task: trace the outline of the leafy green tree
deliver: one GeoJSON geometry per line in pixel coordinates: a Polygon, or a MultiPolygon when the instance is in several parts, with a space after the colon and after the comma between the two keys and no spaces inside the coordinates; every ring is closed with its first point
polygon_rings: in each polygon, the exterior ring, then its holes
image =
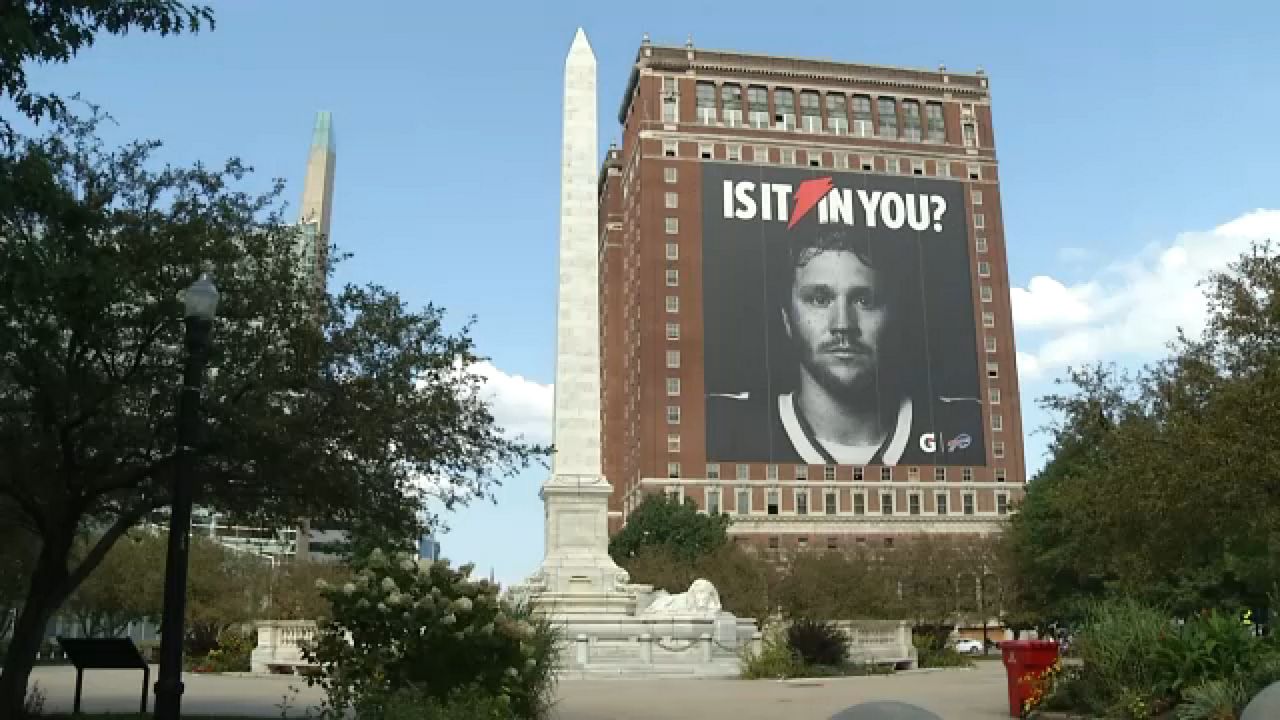
{"type": "MultiPolygon", "coordinates": [[[[85,579],[65,603],[64,609],[76,622],[82,635],[86,637],[116,637],[124,633],[130,623],[158,616],[160,604],[160,591],[165,555],[165,542],[163,537],[144,531],[133,531],[121,538],[103,558],[102,562],[85,579]]],[[[82,555],[97,542],[96,536],[77,544],[74,555],[82,555]]]]}
{"type": "Polygon", "coordinates": [[[785,616],[794,619],[826,620],[885,619],[893,617],[897,600],[895,580],[885,559],[864,548],[845,550],[812,550],[796,554],[783,570],[778,589],[778,607],[785,616]]]}
{"type": "MultiPolygon", "coordinates": [[[[100,34],[120,35],[132,30],[166,35],[197,31],[205,24],[213,28],[213,12],[207,7],[169,0],[11,0],[0,5],[0,86],[0,97],[7,97],[29,119],[36,121],[65,112],[64,101],[55,95],[38,93],[29,89],[25,65],[32,62],[43,64],[68,62],[82,49],[92,45],[100,34]]],[[[10,123],[0,118],[0,134],[12,139],[10,123]]]]}
{"type": "Polygon", "coordinates": [[[0,499],[0,648],[4,647],[13,628],[13,623],[26,593],[27,583],[36,552],[37,539],[34,534],[17,523],[17,513],[0,499]]]}
{"type": "Polygon", "coordinates": [[[213,334],[214,351],[202,402],[202,430],[189,449],[196,502],[263,526],[281,526],[305,517],[327,523],[376,522],[412,538],[422,522],[422,478],[440,479],[427,487],[452,505],[492,494],[493,485],[526,466],[544,450],[504,436],[481,393],[482,379],[469,370],[479,359],[466,328],[449,332],[441,308],[408,309],[396,294],[378,286],[348,286],[330,294],[302,266],[301,233],[281,218],[280,186],[261,196],[236,189],[248,170],[234,159],[222,167],[153,168],[154,141],[107,150],[96,137],[97,113],[88,119],[62,118],[47,137],[25,140],[0,151],[0,349],[0,502],[14,508],[19,526],[31,529],[40,542],[0,679],[0,717],[21,717],[24,691],[46,622],[132,526],[168,503],[176,446],[174,411],[184,360],[180,293],[203,267],[212,266],[222,297],[213,334]],[[74,554],[76,540],[91,528],[101,534],[80,558],[74,554]]]}
{"type": "Polygon", "coordinates": [[[700,513],[695,503],[687,499],[683,503],[659,494],[646,495],[628,516],[626,524],[610,541],[609,553],[620,565],[646,547],[667,546],[675,557],[690,562],[717,549],[727,542],[727,530],[731,521],[727,514],[711,515],[700,513]]]}
{"type": "Polygon", "coordinates": [[[692,560],[681,554],[670,544],[643,546],[634,555],[621,559],[618,563],[628,571],[633,582],[648,584],[671,593],[685,592],[696,578],[708,579],[716,588],[725,609],[741,617],[765,618],[770,615],[774,606],[777,575],[775,568],[757,554],[734,543],[725,543],[712,551],[692,560]]]}

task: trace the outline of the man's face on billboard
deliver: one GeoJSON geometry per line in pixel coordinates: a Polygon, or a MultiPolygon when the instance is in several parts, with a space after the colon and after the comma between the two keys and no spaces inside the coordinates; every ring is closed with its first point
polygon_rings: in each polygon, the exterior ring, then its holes
{"type": "Polygon", "coordinates": [[[856,254],[842,250],[821,250],[795,267],[789,302],[783,314],[785,328],[797,350],[804,369],[822,386],[833,392],[844,393],[874,386],[882,334],[886,325],[887,313],[879,298],[875,271],[862,262],[856,254]]]}

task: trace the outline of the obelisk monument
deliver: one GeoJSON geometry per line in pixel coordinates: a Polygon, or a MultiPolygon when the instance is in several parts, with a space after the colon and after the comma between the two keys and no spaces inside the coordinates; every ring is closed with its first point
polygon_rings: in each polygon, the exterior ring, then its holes
{"type": "Polygon", "coordinates": [[[596,60],[583,30],[578,28],[565,62],[559,231],[559,279],[557,303],[557,347],[554,394],[552,473],[540,489],[545,508],[545,556],[540,570],[532,580],[538,604],[560,615],[620,612],[635,597],[626,590],[627,575],[608,555],[608,500],[612,490],[602,473],[597,179],[598,167],[596,60]]]}

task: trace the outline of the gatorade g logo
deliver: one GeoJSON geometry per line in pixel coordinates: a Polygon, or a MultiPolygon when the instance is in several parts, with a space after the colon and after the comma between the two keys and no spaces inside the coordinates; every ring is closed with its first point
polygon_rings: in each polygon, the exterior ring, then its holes
{"type": "Polygon", "coordinates": [[[918,442],[920,448],[923,452],[930,453],[934,453],[937,451],[938,437],[936,433],[925,433],[920,436],[918,442]]]}

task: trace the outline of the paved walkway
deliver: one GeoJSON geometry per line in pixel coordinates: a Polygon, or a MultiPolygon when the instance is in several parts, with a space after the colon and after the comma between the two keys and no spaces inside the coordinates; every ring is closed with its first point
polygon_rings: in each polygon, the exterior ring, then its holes
{"type": "MultiPolygon", "coordinates": [[[[552,717],[556,720],[682,720],[693,717],[715,720],[826,720],[838,711],[864,701],[891,700],[916,704],[948,720],[993,720],[1006,717],[1004,668],[997,662],[985,662],[970,670],[919,671],[886,676],[826,679],[812,681],[672,680],[622,679],[564,681],[558,686],[559,700],[552,717]]],[[[271,718],[282,717],[281,707],[287,697],[288,717],[300,717],[324,698],[319,689],[308,688],[301,678],[285,676],[243,676],[187,675],[183,707],[185,715],[237,715],[271,718]]],[[[141,672],[89,670],[85,674],[83,708],[86,712],[136,712],[141,688],[141,672]]],[[[33,678],[47,694],[47,712],[70,712],[76,675],[72,669],[44,667],[35,669],[33,678]]]]}

